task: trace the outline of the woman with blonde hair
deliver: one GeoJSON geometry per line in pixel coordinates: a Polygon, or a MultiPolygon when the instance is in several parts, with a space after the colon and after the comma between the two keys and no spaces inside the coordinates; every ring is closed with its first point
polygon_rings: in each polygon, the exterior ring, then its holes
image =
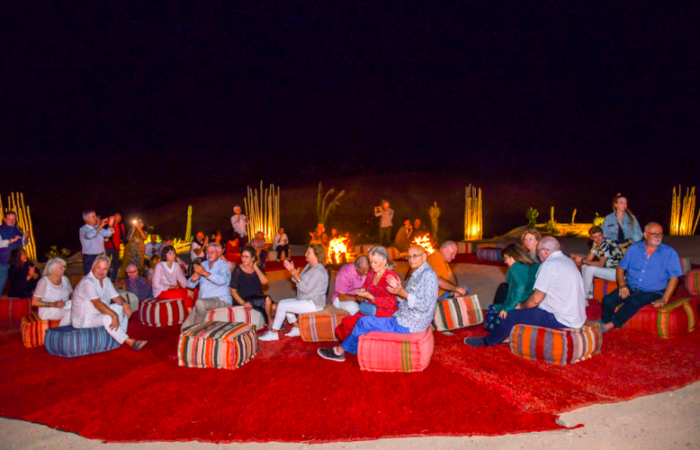
{"type": "Polygon", "coordinates": [[[66,261],[60,258],[52,258],[47,263],[44,269],[45,276],[39,280],[33,294],[31,302],[33,307],[38,307],[38,315],[41,320],[60,320],[59,327],[71,324],[71,306],[70,297],[73,291],[72,287],[68,279],[64,274],[66,267],[66,261]]]}
{"type": "Polygon", "coordinates": [[[542,237],[541,233],[537,230],[533,228],[529,228],[522,233],[520,238],[522,247],[533,261],[537,263],[541,263],[537,251],[537,246],[542,237]]]}
{"type": "Polygon", "coordinates": [[[606,216],[602,226],[604,237],[617,244],[621,249],[626,247],[631,244],[641,241],[643,236],[639,222],[628,207],[627,199],[618,193],[613,199],[613,212],[606,216]]]}

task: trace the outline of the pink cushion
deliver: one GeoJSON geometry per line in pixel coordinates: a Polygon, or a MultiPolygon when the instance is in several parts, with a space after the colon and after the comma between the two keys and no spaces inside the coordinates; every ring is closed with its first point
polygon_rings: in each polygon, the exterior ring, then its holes
{"type": "Polygon", "coordinates": [[[357,356],[361,370],[380,372],[419,372],[425,370],[429,365],[434,349],[433,329],[429,328],[426,332],[406,334],[383,332],[371,332],[360,337],[357,356]]]}

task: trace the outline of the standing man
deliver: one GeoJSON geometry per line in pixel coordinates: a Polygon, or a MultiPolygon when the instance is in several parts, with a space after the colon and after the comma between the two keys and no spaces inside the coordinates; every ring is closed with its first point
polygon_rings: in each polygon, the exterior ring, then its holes
{"type": "Polygon", "coordinates": [[[602,301],[603,310],[600,322],[603,327],[603,332],[607,332],[614,327],[619,328],[636,314],[638,310],[651,303],[656,308],[664,306],[669,300],[677,286],[679,277],[683,275],[678,254],[674,249],[662,243],[663,235],[662,227],[658,223],[650,222],[644,229],[644,236],[645,240],[629,246],[616,271],[617,281],[619,288],[604,297],[602,301]],[[619,305],[619,310],[615,311],[619,305]]]}
{"type": "Polygon", "coordinates": [[[452,241],[445,241],[441,246],[439,250],[428,256],[427,262],[431,266],[438,276],[439,292],[439,299],[445,299],[451,296],[461,296],[468,295],[470,291],[467,286],[459,286],[456,278],[449,264],[456,257],[457,251],[457,244],[452,241]]]}
{"type": "Polygon", "coordinates": [[[82,248],[83,268],[85,276],[91,271],[94,262],[98,255],[105,255],[105,238],[111,237],[113,233],[111,229],[110,220],[113,221],[113,217],[99,221],[94,210],[86,210],[82,215],[85,222],[84,226],[80,228],[79,235],[82,248]]]}
{"type": "Polygon", "coordinates": [[[379,245],[386,245],[387,247],[391,245],[392,229],[392,224],[394,212],[390,207],[390,203],[383,199],[380,207],[375,207],[375,216],[380,217],[379,232],[379,245]]]}
{"type": "Polygon", "coordinates": [[[241,207],[237,205],[233,207],[234,214],[231,218],[231,222],[233,229],[239,236],[239,247],[242,251],[243,248],[248,242],[247,226],[249,222],[246,216],[241,213],[241,207]]]}
{"type": "Polygon", "coordinates": [[[592,299],[593,278],[598,278],[610,281],[616,281],[616,269],[623,255],[617,244],[604,237],[602,228],[598,226],[592,226],[589,231],[589,235],[593,241],[593,245],[589,254],[586,256],[582,254],[572,254],[571,259],[576,263],[581,265],[584,284],[584,290],[588,299],[592,299]]]}
{"type": "Polygon", "coordinates": [[[114,216],[114,223],[112,227],[112,235],[108,238],[105,239],[105,250],[106,254],[111,260],[111,272],[110,278],[113,283],[118,278],[118,274],[121,266],[120,254],[120,250],[122,243],[125,243],[126,235],[124,226],[121,220],[121,215],[117,212],[114,216]]]}
{"type": "Polygon", "coordinates": [[[8,276],[10,266],[9,262],[10,254],[15,248],[24,247],[28,246],[28,238],[16,224],[16,214],[12,211],[8,211],[4,216],[3,223],[0,227],[0,241],[8,245],[0,245],[0,296],[4,290],[8,276]]]}

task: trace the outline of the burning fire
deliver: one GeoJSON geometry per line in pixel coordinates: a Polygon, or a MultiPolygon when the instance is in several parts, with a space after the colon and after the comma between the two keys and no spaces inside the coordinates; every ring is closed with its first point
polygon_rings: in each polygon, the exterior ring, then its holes
{"type": "Polygon", "coordinates": [[[435,252],[435,250],[432,245],[430,240],[430,236],[431,235],[427,234],[426,235],[417,237],[413,240],[412,245],[419,245],[424,248],[427,254],[431,254],[435,252]]]}
{"type": "Polygon", "coordinates": [[[341,263],[344,255],[345,255],[347,261],[348,250],[347,246],[348,238],[344,237],[338,237],[331,240],[329,244],[329,257],[332,262],[337,264],[341,263]]]}

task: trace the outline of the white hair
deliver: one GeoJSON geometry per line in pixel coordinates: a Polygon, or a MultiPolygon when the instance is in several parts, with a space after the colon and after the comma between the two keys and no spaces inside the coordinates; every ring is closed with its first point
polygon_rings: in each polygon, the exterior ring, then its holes
{"type": "Polygon", "coordinates": [[[395,266],[394,263],[390,257],[386,248],[382,246],[376,246],[372,247],[368,253],[369,256],[378,256],[386,261],[386,267],[393,270],[395,266]]]}
{"type": "Polygon", "coordinates": [[[221,245],[217,243],[209,243],[205,248],[205,252],[211,246],[215,247],[218,253],[219,252],[221,251],[221,245]]]}
{"type": "Polygon", "coordinates": [[[56,268],[59,266],[67,267],[67,265],[66,261],[60,258],[53,258],[49,260],[45,266],[44,271],[45,275],[52,275],[56,268]]]}
{"type": "Polygon", "coordinates": [[[82,215],[83,220],[87,219],[91,214],[95,213],[95,211],[93,210],[87,210],[83,212],[82,215]]]}
{"type": "Polygon", "coordinates": [[[440,247],[440,250],[444,250],[448,248],[448,247],[453,248],[456,250],[458,246],[457,245],[454,241],[447,240],[449,241],[445,241],[440,247]]]}
{"type": "Polygon", "coordinates": [[[111,262],[110,258],[104,255],[98,255],[95,260],[94,259],[92,266],[92,268],[93,270],[100,261],[105,262],[107,263],[108,267],[108,269],[111,264],[111,262]]]}

